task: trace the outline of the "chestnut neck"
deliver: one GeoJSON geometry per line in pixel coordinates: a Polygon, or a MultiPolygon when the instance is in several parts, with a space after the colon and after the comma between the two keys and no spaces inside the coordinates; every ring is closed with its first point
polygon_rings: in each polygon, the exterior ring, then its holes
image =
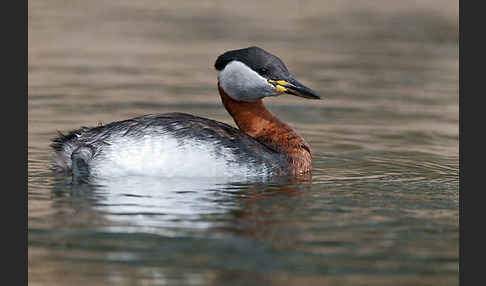
{"type": "Polygon", "coordinates": [[[218,89],[224,106],[229,113],[233,118],[239,129],[276,152],[285,154],[290,167],[290,173],[295,174],[303,174],[311,171],[312,165],[312,156],[310,147],[308,143],[288,125],[279,119],[269,110],[265,106],[262,99],[252,102],[248,102],[238,101],[232,98],[223,90],[218,81],[218,89]]]}

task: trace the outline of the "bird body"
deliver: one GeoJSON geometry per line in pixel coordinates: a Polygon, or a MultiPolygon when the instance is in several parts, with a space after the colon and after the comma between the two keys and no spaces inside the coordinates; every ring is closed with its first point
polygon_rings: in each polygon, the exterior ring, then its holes
{"type": "Polygon", "coordinates": [[[53,141],[52,146],[56,152],[55,160],[57,167],[64,170],[75,169],[71,156],[75,150],[86,147],[91,154],[89,162],[90,176],[105,178],[135,175],[145,175],[167,177],[192,177],[245,176],[267,176],[271,174],[283,174],[288,167],[283,155],[274,151],[243,132],[224,123],[183,113],[168,113],[162,114],[147,115],[127,120],[115,122],[106,125],[75,130],[66,135],[61,135],[53,141]]]}

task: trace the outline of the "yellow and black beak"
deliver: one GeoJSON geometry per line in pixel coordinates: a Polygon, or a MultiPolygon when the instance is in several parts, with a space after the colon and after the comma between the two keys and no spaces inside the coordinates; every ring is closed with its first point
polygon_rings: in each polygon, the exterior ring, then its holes
{"type": "Polygon", "coordinates": [[[309,99],[322,99],[319,95],[311,89],[302,84],[296,80],[290,77],[286,80],[268,80],[269,83],[275,86],[277,92],[290,94],[301,97],[309,99]]]}

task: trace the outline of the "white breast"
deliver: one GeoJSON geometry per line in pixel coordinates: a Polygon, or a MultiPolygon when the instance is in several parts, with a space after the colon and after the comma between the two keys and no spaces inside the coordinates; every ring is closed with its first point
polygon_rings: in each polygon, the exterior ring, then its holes
{"type": "Polygon", "coordinates": [[[218,150],[211,143],[202,143],[193,138],[189,139],[177,139],[170,135],[166,135],[154,137],[147,135],[140,138],[126,137],[119,137],[105,147],[99,155],[94,158],[90,165],[90,171],[93,176],[104,178],[137,175],[168,177],[233,177],[266,176],[271,172],[262,166],[256,166],[250,162],[239,162],[235,160],[231,151],[222,147],[218,150]]]}

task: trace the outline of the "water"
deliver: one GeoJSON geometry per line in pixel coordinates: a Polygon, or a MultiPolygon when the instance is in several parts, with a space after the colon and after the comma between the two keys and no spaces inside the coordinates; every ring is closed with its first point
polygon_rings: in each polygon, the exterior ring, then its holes
{"type": "Polygon", "coordinates": [[[377,1],[359,5],[350,1],[239,1],[51,1],[29,1],[28,97],[28,280],[33,285],[313,285],[458,285],[459,224],[458,131],[458,4],[454,1],[422,1],[413,6],[395,1],[377,1]],[[312,180],[235,181],[219,179],[177,179],[157,180],[126,178],[96,186],[71,187],[69,177],[51,173],[49,141],[57,132],[124,119],[148,113],[185,112],[234,124],[219,102],[213,65],[217,56],[226,50],[258,45],[281,57],[296,78],[326,98],[320,102],[285,96],[265,100],[269,108],[306,138],[314,152],[312,180]]]}

